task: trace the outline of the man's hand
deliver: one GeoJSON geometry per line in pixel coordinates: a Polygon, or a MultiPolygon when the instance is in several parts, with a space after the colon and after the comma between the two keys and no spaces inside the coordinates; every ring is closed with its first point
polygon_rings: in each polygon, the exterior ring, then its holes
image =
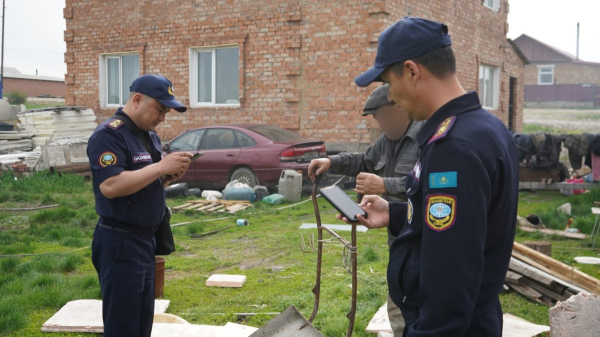
{"type": "Polygon", "coordinates": [[[170,181],[174,181],[178,179],[183,176],[189,167],[190,158],[194,155],[188,152],[176,152],[168,155],[162,158],[162,159],[158,164],[161,168],[163,175],[167,176],[171,176],[174,178],[170,181]]]}
{"type": "Polygon", "coordinates": [[[316,178],[316,176],[325,172],[330,168],[331,164],[331,160],[328,158],[323,158],[319,159],[316,159],[312,160],[308,168],[308,174],[312,182],[314,182],[316,178]]]}
{"type": "Polygon", "coordinates": [[[386,191],[383,178],[378,176],[374,174],[366,173],[362,172],[357,176],[356,185],[355,191],[360,194],[367,195],[384,194],[388,191],[386,191]]]}
{"type": "MultiPolygon", "coordinates": [[[[365,211],[366,211],[368,215],[367,219],[357,214],[358,221],[363,225],[370,229],[383,228],[389,226],[389,203],[384,199],[375,195],[365,195],[363,198],[359,206],[365,211]]],[[[336,218],[350,224],[351,222],[340,214],[337,214],[336,218]]]]}

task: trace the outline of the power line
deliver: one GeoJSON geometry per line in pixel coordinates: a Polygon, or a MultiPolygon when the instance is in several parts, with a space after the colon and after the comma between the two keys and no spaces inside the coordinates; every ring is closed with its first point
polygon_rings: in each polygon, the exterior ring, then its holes
{"type": "Polygon", "coordinates": [[[21,28],[11,31],[5,33],[7,34],[12,33],[19,31],[28,29],[33,28],[39,27],[44,25],[58,21],[64,19],[57,19],[50,21],[37,25],[21,28]]]}

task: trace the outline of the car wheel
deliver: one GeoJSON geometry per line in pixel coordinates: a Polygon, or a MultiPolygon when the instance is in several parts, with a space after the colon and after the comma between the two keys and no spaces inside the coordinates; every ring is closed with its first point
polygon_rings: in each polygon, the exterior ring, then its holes
{"type": "Polygon", "coordinates": [[[252,188],[256,185],[256,178],[253,172],[248,168],[240,168],[236,170],[235,170],[231,176],[230,181],[237,180],[241,183],[244,183],[248,185],[252,188]]]}

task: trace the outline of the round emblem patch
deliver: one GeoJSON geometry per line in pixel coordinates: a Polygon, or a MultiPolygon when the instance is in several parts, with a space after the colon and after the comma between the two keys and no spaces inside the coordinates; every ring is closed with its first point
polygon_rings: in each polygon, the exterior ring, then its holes
{"type": "Polygon", "coordinates": [[[412,222],[413,216],[413,205],[411,200],[409,197],[407,205],[407,219],[409,224],[413,223],[412,222]]]}
{"type": "Polygon", "coordinates": [[[439,219],[447,217],[451,212],[451,210],[449,206],[443,203],[434,203],[430,208],[430,214],[434,217],[439,219]]]}
{"type": "Polygon", "coordinates": [[[116,164],[117,162],[117,158],[115,154],[111,152],[105,152],[103,153],[102,153],[99,159],[99,164],[103,167],[105,167],[116,164]]]}

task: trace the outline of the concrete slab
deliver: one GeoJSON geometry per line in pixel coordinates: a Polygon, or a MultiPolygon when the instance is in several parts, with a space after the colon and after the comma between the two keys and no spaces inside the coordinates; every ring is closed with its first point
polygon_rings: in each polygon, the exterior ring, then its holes
{"type": "MultiPolygon", "coordinates": [[[[64,306],[53,316],[46,322],[42,325],[41,332],[73,332],[96,333],[103,333],[102,306],[102,300],[77,300],[69,302],[64,306]]],[[[170,300],[155,300],[155,313],[164,313],[170,305],[170,300]]]]}
{"type": "Polygon", "coordinates": [[[246,281],[247,280],[246,276],[242,275],[233,275],[215,274],[210,276],[206,283],[206,287],[226,287],[241,288],[246,281]]]}
{"type": "Polygon", "coordinates": [[[183,324],[155,323],[153,326],[151,337],[234,337],[234,335],[229,335],[225,333],[225,326],[218,326],[183,324]]]}
{"type": "Polygon", "coordinates": [[[234,336],[246,337],[250,335],[258,330],[259,329],[254,327],[233,323],[227,323],[225,326],[224,332],[229,335],[234,336]]]}
{"type": "Polygon", "coordinates": [[[366,329],[366,332],[369,333],[377,334],[381,332],[392,333],[392,329],[389,320],[387,309],[387,303],[385,303],[376,313],[369,323],[366,329]]]}
{"type": "MultiPolygon", "coordinates": [[[[352,229],[352,225],[342,225],[328,224],[324,224],[321,226],[325,226],[335,231],[351,231],[352,229]]],[[[309,223],[304,223],[298,228],[301,229],[316,229],[318,225],[309,223]]],[[[357,228],[357,232],[367,232],[368,228],[362,225],[358,225],[357,228]]]]}
{"type": "MultiPolygon", "coordinates": [[[[544,332],[550,331],[550,327],[548,326],[537,325],[510,314],[504,314],[503,317],[504,322],[503,327],[503,337],[529,337],[537,335],[544,332]]],[[[389,321],[387,310],[387,304],[384,304],[377,312],[366,328],[366,332],[376,334],[381,333],[392,333],[392,330],[389,321]]]]}
{"type": "Polygon", "coordinates": [[[571,297],[566,301],[562,302],[557,302],[556,306],[550,309],[550,317],[551,337],[566,336],[597,336],[600,329],[600,296],[592,294],[585,295],[581,293],[571,297]]]}
{"type": "Polygon", "coordinates": [[[503,314],[503,330],[502,337],[527,337],[536,336],[539,334],[550,331],[550,327],[548,326],[537,325],[515,316],[508,314],[503,314]]]}

